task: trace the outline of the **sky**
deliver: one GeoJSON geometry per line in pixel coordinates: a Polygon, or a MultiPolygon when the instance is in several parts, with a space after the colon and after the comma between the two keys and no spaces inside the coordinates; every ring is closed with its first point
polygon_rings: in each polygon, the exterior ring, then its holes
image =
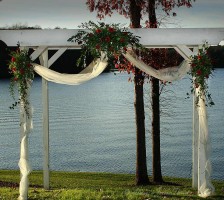
{"type": "MultiPolygon", "coordinates": [[[[79,25],[84,22],[88,22],[90,20],[95,22],[100,21],[96,16],[96,13],[90,13],[87,8],[85,4],[86,0],[2,0],[0,3],[0,27],[4,27],[19,24],[30,26],[38,25],[42,28],[53,28],[58,27],[72,29],[78,28],[78,24],[79,25]]],[[[173,28],[173,27],[182,28],[224,28],[224,0],[197,0],[193,4],[193,8],[186,8],[182,7],[173,11],[177,13],[177,17],[166,17],[162,27],[173,28]]],[[[101,21],[108,23],[119,23],[123,24],[128,27],[129,23],[129,19],[126,19],[118,14],[114,14],[111,18],[109,17],[101,21]]],[[[157,14],[162,18],[164,17],[159,12],[157,14]]]]}

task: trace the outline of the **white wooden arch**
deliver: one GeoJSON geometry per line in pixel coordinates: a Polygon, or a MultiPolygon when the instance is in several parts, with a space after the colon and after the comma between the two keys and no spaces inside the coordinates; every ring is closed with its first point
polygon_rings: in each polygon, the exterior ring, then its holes
{"type": "MultiPolygon", "coordinates": [[[[196,53],[198,48],[206,41],[210,45],[219,45],[224,39],[224,28],[186,28],[182,29],[129,29],[133,34],[141,37],[139,42],[148,48],[174,48],[185,60],[196,53]]],[[[34,60],[39,57],[42,65],[48,68],[68,49],[78,49],[81,47],[76,43],[71,43],[66,40],[78,32],[78,29],[70,30],[59,30],[0,30],[0,39],[9,46],[16,46],[19,41],[21,47],[31,48],[35,50],[31,55],[31,59],[34,60]],[[48,60],[48,50],[55,49],[58,51],[48,60]]],[[[200,127],[198,127],[198,119],[199,117],[194,103],[193,108],[193,154],[192,159],[193,163],[192,174],[192,187],[198,189],[204,179],[205,163],[201,161],[203,152],[200,149],[199,134],[200,136],[200,127]]],[[[43,173],[44,175],[44,188],[49,189],[49,148],[49,113],[48,82],[44,79],[42,79],[43,109],[43,133],[44,155],[43,173]]],[[[22,129],[19,134],[24,134],[22,129]]]]}

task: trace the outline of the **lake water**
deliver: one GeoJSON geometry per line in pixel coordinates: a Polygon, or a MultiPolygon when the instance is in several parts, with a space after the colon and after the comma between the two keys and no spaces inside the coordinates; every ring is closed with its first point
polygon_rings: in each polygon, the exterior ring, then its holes
{"type": "MultiPolygon", "coordinates": [[[[135,173],[135,153],[136,149],[135,140],[135,125],[133,100],[134,98],[133,83],[128,83],[128,74],[120,74],[106,73],[87,83],[79,86],[69,86],[49,83],[50,125],[50,170],[78,171],[90,171],[124,173],[135,173]]],[[[190,82],[189,78],[185,78],[166,87],[161,98],[162,103],[161,134],[162,172],[164,176],[191,177],[192,159],[192,99],[186,99],[186,93],[190,91],[190,82]]],[[[18,169],[19,151],[19,127],[18,114],[17,110],[11,110],[8,108],[13,102],[9,95],[8,88],[9,84],[9,80],[0,80],[0,169],[18,169]]],[[[209,80],[212,96],[216,105],[208,109],[209,117],[209,131],[212,141],[212,151],[213,179],[224,180],[224,110],[223,106],[224,98],[224,69],[217,69],[213,78],[209,80]]],[[[41,90],[41,78],[36,78],[33,84],[31,98],[34,109],[34,129],[31,134],[29,142],[30,156],[31,163],[34,170],[42,170],[42,113],[41,90]]],[[[147,142],[147,158],[149,175],[151,175],[151,153],[150,118],[149,99],[150,89],[149,84],[145,86],[145,91],[147,142]]]]}

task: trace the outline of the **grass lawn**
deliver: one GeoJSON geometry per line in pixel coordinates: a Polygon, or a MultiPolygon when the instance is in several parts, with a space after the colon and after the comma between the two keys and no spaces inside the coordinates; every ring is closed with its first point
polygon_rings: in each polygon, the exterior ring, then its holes
{"type": "MultiPolygon", "coordinates": [[[[197,191],[191,188],[191,179],[173,178],[165,178],[166,184],[162,185],[134,186],[135,179],[135,175],[121,174],[99,173],[64,172],[51,172],[50,179],[50,190],[46,190],[42,189],[42,185],[43,181],[42,176],[42,172],[38,171],[33,171],[30,176],[30,187],[28,196],[29,200],[69,200],[135,200],[142,200],[173,199],[171,200],[180,199],[202,199],[197,196],[197,191]]],[[[0,200],[15,200],[19,197],[18,185],[20,176],[19,171],[5,170],[0,170],[0,200]]],[[[213,181],[216,188],[216,194],[217,195],[206,199],[224,199],[224,181],[213,181]]]]}

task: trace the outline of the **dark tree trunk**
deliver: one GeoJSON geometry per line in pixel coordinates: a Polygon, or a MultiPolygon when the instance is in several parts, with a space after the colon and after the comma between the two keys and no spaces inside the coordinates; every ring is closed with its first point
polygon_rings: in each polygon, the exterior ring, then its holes
{"type": "Polygon", "coordinates": [[[159,80],[155,78],[152,78],[151,82],[152,108],[152,181],[155,183],[161,183],[163,182],[161,168],[161,161],[160,142],[160,103],[159,84],[159,80]]]}
{"type": "MultiPolygon", "coordinates": [[[[135,108],[136,128],[136,146],[137,144],[136,151],[136,185],[144,185],[149,184],[149,181],[147,171],[146,153],[145,134],[145,115],[144,108],[143,87],[143,83],[144,79],[142,75],[139,71],[140,70],[136,69],[135,78],[134,76],[135,92],[135,100],[134,104],[135,108]]],[[[133,28],[139,28],[140,26],[141,14],[141,9],[138,5],[137,7],[135,0],[130,0],[130,9],[131,23],[133,28]]]]}
{"type": "MultiPolygon", "coordinates": [[[[151,88],[152,108],[152,133],[151,131],[152,137],[152,181],[155,183],[161,183],[163,182],[161,168],[161,161],[160,142],[160,101],[159,84],[159,80],[153,77],[151,81],[151,88]]],[[[149,0],[149,14],[150,28],[157,28],[157,22],[155,8],[155,0],[149,0]]]]}
{"type": "Polygon", "coordinates": [[[143,77],[141,74],[137,75],[137,73],[140,70],[136,70],[136,74],[134,78],[135,88],[135,104],[134,102],[135,108],[136,128],[136,178],[136,185],[144,185],[149,184],[149,181],[147,171],[146,151],[145,134],[145,116],[144,107],[143,88],[143,82],[141,81],[144,81],[143,77]]]}

